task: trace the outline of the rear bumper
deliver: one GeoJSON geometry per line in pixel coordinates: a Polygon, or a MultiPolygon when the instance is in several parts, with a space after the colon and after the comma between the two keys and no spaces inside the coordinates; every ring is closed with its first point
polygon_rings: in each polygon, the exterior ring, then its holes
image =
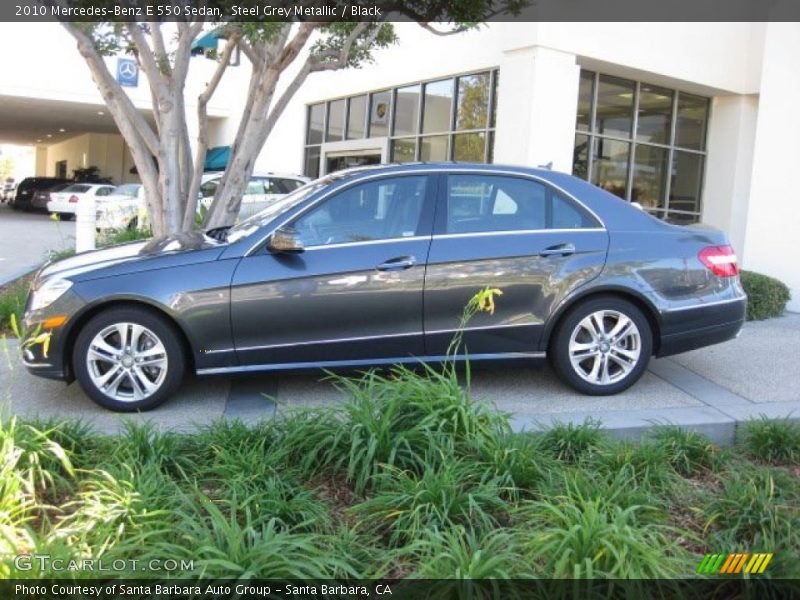
{"type": "Polygon", "coordinates": [[[737,337],[745,321],[747,297],[741,297],[716,303],[662,312],[662,333],[658,350],[656,356],[661,357],[683,352],[727,341],[737,337]]]}

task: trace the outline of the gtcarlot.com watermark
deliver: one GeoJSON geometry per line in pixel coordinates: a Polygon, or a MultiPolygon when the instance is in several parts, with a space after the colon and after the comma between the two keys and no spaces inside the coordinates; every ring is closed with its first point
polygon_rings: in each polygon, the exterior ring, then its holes
{"type": "Polygon", "coordinates": [[[17,570],[22,571],[59,572],[71,572],[75,571],[105,573],[140,571],[165,572],[190,571],[194,570],[193,560],[157,559],[140,560],[134,559],[118,559],[110,560],[81,558],[75,559],[54,558],[46,554],[22,554],[14,557],[14,564],[17,570]]]}

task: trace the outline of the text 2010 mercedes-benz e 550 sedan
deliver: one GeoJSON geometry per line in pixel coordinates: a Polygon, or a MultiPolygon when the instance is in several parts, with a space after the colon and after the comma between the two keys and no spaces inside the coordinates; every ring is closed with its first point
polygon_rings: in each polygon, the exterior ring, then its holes
{"type": "Polygon", "coordinates": [[[602,190],[567,174],[526,168],[448,163],[387,166],[341,171],[308,184],[234,227],[156,239],[78,255],[45,266],[36,276],[24,320],[30,330],[40,324],[52,334],[47,356],[39,345],[24,350],[24,362],[33,374],[70,381],[76,378],[88,395],[104,407],[121,411],[151,409],[173,395],[188,369],[202,375],[295,368],[363,366],[440,360],[445,357],[466,303],[484,285],[503,290],[493,314],[480,313],[467,324],[463,345],[471,360],[548,357],[565,382],[585,394],[612,394],[628,388],[642,375],[652,355],[663,356],[735,338],[745,318],[746,298],[739,281],[736,258],[723,232],[667,224],[602,190]]]}

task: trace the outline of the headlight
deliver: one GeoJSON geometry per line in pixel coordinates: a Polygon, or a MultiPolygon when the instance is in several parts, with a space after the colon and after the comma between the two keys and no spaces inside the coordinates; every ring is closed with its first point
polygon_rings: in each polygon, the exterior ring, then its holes
{"type": "Polygon", "coordinates": [[[33,292],[30,309],[37,310],[47,307],[55,301],[67,291],[73,285],[71,281],[63,279],[53,279],[46,282],[33,292]]]}

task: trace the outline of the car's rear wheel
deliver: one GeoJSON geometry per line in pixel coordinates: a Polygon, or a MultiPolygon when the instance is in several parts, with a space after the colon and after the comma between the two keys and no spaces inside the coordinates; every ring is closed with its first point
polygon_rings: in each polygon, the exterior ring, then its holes
{"type": "Polygon", "coordinates": [[[648,321],[640,309],[628,301],[613,297],[599,297],[584,302],[572,309],[559,324],[550,353],[551,361],[558,375],[574,389],[589,395],[606,395],[618,393],[630,387],[643,375],[652,353],[652,332],[648,321]]]}
{"type": "Polygon", "coordinates": [[[73,350],[73,365],[76,377],[84,390],[96,403],[111,410],[123,412],[145,411],[156,407],[172,396],[181,384],[185,370],[185,357],[175,327],[162,317],[148,310],[132,307],[122,307],[108,310],[92,318],[80,331],[73,350]]]}

